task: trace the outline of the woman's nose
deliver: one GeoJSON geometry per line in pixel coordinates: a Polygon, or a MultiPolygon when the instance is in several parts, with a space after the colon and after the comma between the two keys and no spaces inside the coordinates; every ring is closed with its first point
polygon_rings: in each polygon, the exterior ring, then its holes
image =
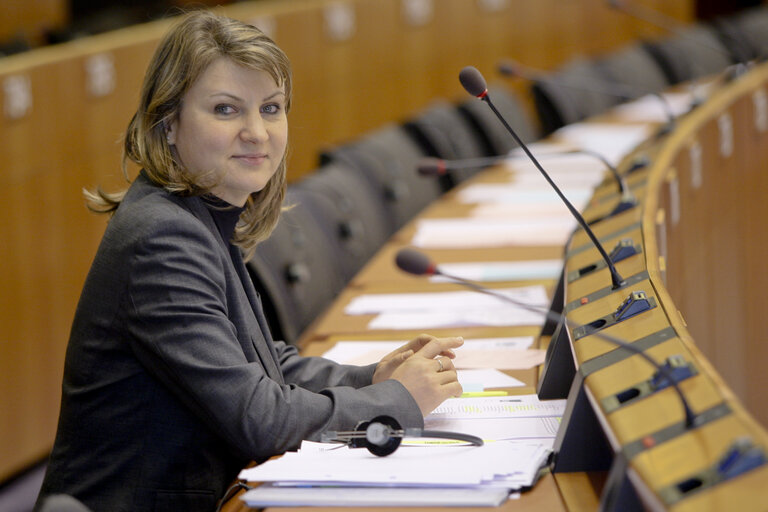
{"type": "Polygon", "coordinates": [[[245,124],[241,132],[242,138],[247,141],[259,142],[267,140],[268,134],[264,120],[260,115],[255,115],[253,116],[248,116],[245,124]]]}

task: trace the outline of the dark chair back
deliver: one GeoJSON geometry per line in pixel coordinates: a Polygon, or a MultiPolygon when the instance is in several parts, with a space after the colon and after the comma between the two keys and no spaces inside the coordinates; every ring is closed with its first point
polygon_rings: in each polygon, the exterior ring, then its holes
{"type": "Polygon", "coordinates": [[[297,343],[302,333],[316,317],[328,307],[343,287],[345,283],[337,265],[332,245],[310,210],[290,188],[285,203],[288,208],[283,212],[275,230],[269,238],[258,246],[254,256],[247,264],[252,280],[262,299],[262,303],[274,337],[293,344],[297,343]]]}

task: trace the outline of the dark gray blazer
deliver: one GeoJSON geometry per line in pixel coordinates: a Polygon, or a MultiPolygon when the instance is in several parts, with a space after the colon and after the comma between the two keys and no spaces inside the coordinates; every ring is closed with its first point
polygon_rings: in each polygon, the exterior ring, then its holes
{"type": "Polygon", "coordinates": [[[338,365],[324,359],[299,356],[295,348],[271,339],[261,307],[237,248],[229,243],[240,209],[223,210],[200,197],[177,197],[152,184],[143,173],[136,179],[108,226],[89,273],[75,315],[67,351],[59,426],[40,498],[60,492],[73,495],[95,511],[211,511],[240,470],[251,460],[260,461],[298,447],[302,439],[318,440],[322,431],[353,428],[357,422],[383,413],[397,418],[404,426],[422,426],[423,420],[415,400],[401,384],[393,380],[371,385],[374,366],[360,367],[338,365]]]}

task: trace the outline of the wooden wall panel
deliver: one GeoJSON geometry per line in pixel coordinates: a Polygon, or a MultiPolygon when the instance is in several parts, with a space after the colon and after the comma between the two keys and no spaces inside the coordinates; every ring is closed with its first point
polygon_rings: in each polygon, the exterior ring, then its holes
{"type": "Polygon", "coordinates": [[[65,0],[36,0],[10,1],[3,2],[0,20],[0,43],[16,37],[22,37],[29,43],[36,45],[43,43],[43,33],[48,30],[62,28],[69,20],[69,2],[65,0]]]}
{"type": "Polygon", "coordinates": [[[768,132],[756,130],[753,96],[749,94],[717,113],[692,136],[686,148],[676,157],[679,188],[680,220],[675,226],[670,215],[672,199],[666,199],[668,260],[667,265],[667,286],[685,320],[698,348],[702,351],[750,412],[764,425],[768,424],[768,413],[764,391],[768,381],[764,367],[768,354],[763,338],[765,313],[768,309],[768,299],[763,292],[768,284],[768,273],[765,269],[764,258],[768,237],[760,219],[768,218],[768,207],[763,197],[768,187],[765,169],[768,132]],[[723,114],[730,117],[733,128],[733,152],[729,155],[722,155],[719,122],[723,114]],[[702,177],[699,189],[692,185],[693,166],[688,148],[696,143],[701,149],[702,177]]]}

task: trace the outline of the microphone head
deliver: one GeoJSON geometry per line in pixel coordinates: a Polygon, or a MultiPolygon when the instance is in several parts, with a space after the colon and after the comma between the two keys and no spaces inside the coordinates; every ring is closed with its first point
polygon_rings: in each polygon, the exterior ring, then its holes
{"type": "Polygon", "coordinates": [[[427,256],[420,252],[409,248],[403,248],[397,254],[395,260],[397,267],[408,273],[421,276],[422,275],[432,275],[436,273],[436,266],[431,262],[427,256]]]}
{"type": "Polygon", "coordinates": [[[460,71],[459,78],[460,82],[467,92],[479,98],[481,98],[485,96],[487,92],[487,85],[485,80],[481,73],[473,66],[466,66],[460,71]]]}
{"type": "Polygon", "coordinates": [[[432,157],[422,158],[417,168],[418,173],[424,176],[441,176],[447,174],[447,165],[445,161],[441,159],[432,157]]]}
{"type": "Polygon", "coordinates": [[[499,62],[497,66],[498,72],[504,76],[513,77],[522,77],[522,72],[520,64],[514,61],[510,60],[504,60],[499,62]]]}

